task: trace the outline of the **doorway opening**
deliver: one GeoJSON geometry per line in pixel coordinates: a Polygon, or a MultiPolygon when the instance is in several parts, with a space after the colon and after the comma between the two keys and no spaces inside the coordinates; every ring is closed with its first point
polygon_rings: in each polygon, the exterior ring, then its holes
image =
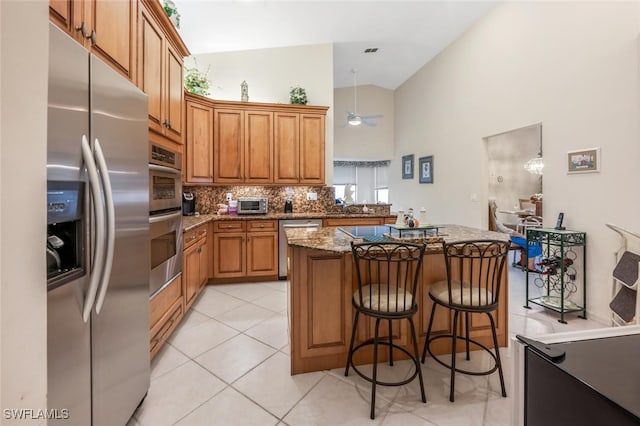
{"type": "Polygon", "coordinates": [[[530,216],[538,216],[542,221],[543,213],[543,173],[542,138],[542,124],[538,123],[529,126],[504,132],[483,138],[486,142],[488,165],[488,196],[490,201],[495,201],[496,206],[495,219],[506,226],[515,230],[523,219],[530,216]]]}

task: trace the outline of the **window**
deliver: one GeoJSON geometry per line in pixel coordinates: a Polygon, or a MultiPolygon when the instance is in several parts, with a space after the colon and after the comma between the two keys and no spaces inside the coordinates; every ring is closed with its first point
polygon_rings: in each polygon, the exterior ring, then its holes
{"type": "Polygon", "coordinates": [[[356,161],[349,162],[345,161],[334,161],[334,187],[336,199],[345,201],[345,190],[349,184],[352,194],[353,203],[388,203],[389,198],[388,189],[388,175],[389,161],[376,161],[374,162],[356,161]]]}

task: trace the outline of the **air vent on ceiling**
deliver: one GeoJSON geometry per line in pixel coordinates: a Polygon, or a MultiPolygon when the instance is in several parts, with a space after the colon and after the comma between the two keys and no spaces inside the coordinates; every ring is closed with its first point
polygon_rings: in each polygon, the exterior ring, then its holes
{"type": "Polygon", "coordinates": [[[364,50],[364,53],[374,53],[378,51],[378,48],[368,48],[364,50]]]}

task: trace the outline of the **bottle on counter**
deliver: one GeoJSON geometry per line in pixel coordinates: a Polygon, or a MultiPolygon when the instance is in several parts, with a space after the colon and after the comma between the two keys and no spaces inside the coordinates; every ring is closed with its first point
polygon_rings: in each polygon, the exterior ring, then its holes
{"type": "Polygon", "coordinates": [[[405,225],[411,228],[415,227],[416,226],[414,218],[414,215],[413,208],[409,208],[408,211],[408,213],[405,220],[405,225]]]}
{"type": "Polygon", "coordinates": [[[420,208],[419,217],[420,222],[422,225],[426,225],[427,223],[426,210],[425,206],[420,208]]]}

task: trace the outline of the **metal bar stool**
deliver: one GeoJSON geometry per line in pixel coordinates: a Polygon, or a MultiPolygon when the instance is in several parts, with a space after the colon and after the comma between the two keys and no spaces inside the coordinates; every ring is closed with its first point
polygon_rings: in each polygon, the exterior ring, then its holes
{"type": "Polygon", "coordinates": [[[406,384],[418,376],[420,386],[422,401],[426,403],[426,399],[419,356],[416,331],[413,316],[418,310],[416,293],[418,280],[425,248],[424,244],[390,242],[386,243],[355,243],[351,243],[358,283],[358,288],[353,295],[352,302],[355,312],[353,327],[344,376],[348,376],[350,367],[359,375],[372,384],[370,418],[375,419],[375,398],[377,385],[398,386],[406,384]],[[378,345],[385,345],[389,347],[389,365],[393,367],[393,349],[404,352],[413,362],[416,370],[406,379],[398,382],[380,382],[377,377],[378,345]],[[414,354],[393,342],[392,320],[407,319],[410,325],[414,354]],[[361,372],[353,362],[354,353],[360,349],[373,344],[373,369],[372,378],[361,372]],[[374,337],[360,343],[354,347],[357,328],[360,314],[375,318],[375,326],[374,337]],[[381,337],[378,332],[381,320],[388,320],[389,335],[381,337]]]}
{"type": "Polygon", "coordinates": [[[429,290],[429,296],[433,302],[422,358],[424,364],[427,351],[435,361],[451,370],[450,388],[450,401],[454,403],[455,372],[472,375],[488,375],[498,370],[501,386],[502,396],[507,397],[506,393],[494,319],[492,313],[497,309],[503,272],[508,258],[510,241],[486,240],[443,243],[447,280],[434,283],[429,290]],[[486,351],[494,360],[493,366],[485,371],[469,371],[456,367],[456,341],[459,337],[466,342],[466,360],[470,359],[470,343],[486,351]],[[481,343],[469,337],[469,313],[485,313],[490,321],[494,347],[494,351],[481,343]],[[453,310],[453,322],[452,333],[432,336],[431,332],[437,305],[453,310]],[[430,347],[431,343],[439,339],[451,339],[451,365],[435,356],[430,347]],[[460,313],[464,313],[465,336],[458,336],[458,322],[460,313]]]}

